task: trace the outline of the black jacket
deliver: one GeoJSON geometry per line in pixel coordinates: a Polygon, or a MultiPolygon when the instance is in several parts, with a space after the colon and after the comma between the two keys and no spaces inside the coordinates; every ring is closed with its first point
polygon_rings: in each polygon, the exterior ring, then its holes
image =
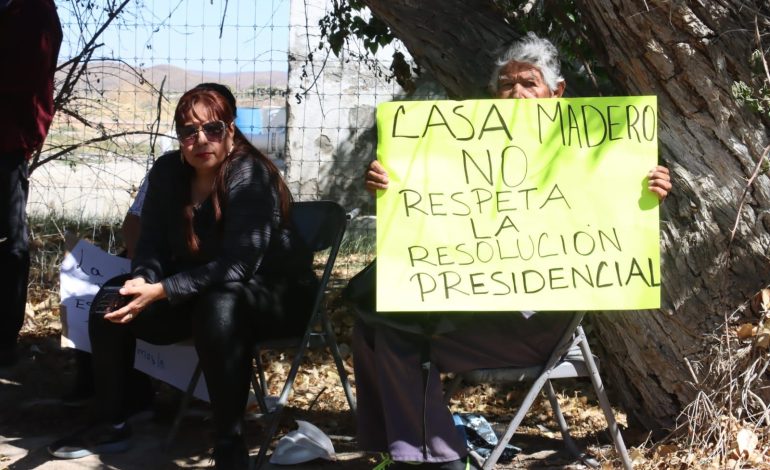
{"type": "Polygon", "coordinates": [[[189,175],[192,169],[181,161],[179,150],[159,157],[148,175],[148,188],[141,215],[142,227],[132,268],[133,277],[144,277],[150,283],[161,282],[170,303],[178,303],[212,286],[231,281],[246,281],[255,275],[288,277],[296,280],[312,278],[312,254],[300,241],[291,229],[282,226],[277,193],[263,164],[249,155],[235,155],[226,174],[226,197],[220,202],[223,217],[218,226],[215,222],[214,210],[210,197],[195,209],[193,220],[194,231],[200,240],[200,253],[191,255],[185,240],[183,210],[185,198],[189,191],[189,175]]]}

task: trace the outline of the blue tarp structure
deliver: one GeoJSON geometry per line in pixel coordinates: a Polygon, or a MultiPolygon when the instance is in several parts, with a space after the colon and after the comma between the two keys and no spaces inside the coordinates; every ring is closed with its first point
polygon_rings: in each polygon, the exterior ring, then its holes
{"type": "Polygon", "coordinates": [[[236,126],[246,135],[252,135],[264,133],[262,122],[262,110],[259,108],[243,108],[239,107],[237,110],[237,116],[235,122],[236,126]]]}

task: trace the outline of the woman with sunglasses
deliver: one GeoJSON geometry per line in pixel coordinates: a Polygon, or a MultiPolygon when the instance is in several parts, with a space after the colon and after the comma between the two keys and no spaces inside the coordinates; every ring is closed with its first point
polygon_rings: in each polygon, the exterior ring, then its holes
{"type": "Polygon", "coordinates": [[[208,387],[214,417],[214,458],[217,469],[239,469],[248,467],[248,453],[241,435],[242,417],[247,399],[251,364],[251,346],[254,340],[301,334],[307,322],[316,279],[312,271],[312,253],[297,240],[289,223],[291,195],[276,166],[250,143],[234,125],[235,99],[225,86],[206,84],[189,90],[180,98],[174,117],[180,149],[158,158],[148,176],[149,182],[141,218],[141,232],[130,276],[119,292],[130,299],[126,305],[89,322],[99,414],[106,421],[78,435],[60,440],[48,449],[59,458],[77,458],[96,453],[124,451],[129,447],[130,432],[126,420],[126,381],[134,361],[136,338],[155,344],[170,344],[192,337],[208,387]]]}

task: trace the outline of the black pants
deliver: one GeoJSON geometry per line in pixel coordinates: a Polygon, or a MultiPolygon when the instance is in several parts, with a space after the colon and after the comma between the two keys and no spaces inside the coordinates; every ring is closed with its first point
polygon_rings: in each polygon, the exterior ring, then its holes
{"type": "Polygon", "coordinates": [[[301,334],[306,326],[312,301],[311,286],[285,279],[275,280],[258,276],[246,283],[233,282],[212,288],[179,305],[171,305],[165,300],[154,303],[128,324],[118,324],[94,317],[89,322],[89,332],[92,348],[97,401],[102,416],[114,423],[125,421],[127,399],[124,395],[135,356],[135,344],[137,338],[153,344],[170,344],[192,337],[206,381],[213,410],[216,438],[225,438],[241,434],[242,417],[247,399],[251,366],[251,345],[258,339],[287,337],[301,334]]]}
{"type": "Polygon", "coordinates": [[[28,163],[23,153],[0,154],[0,298],[2,302],[0,309],[0,350],[7,351],[14,349],[24,318],[30,262],[26,211],[29,183],[28,163]]]}

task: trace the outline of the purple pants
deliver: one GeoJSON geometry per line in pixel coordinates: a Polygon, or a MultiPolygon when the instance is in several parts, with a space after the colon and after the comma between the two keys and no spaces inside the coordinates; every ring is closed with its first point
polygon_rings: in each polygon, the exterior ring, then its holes
{"type": "Polygon", "coordinates": [[[572,313],[554,312],[541,312],[527,319],[518,313],[462,314],[443,314],[455,323],[456,329],[440,335],[427,336],[408,333],[390,326],[366,324],[359,319],[354,329],[353,350],[357,396],[357,429],[359,445],[364,451],[389,452],[395,461],[445,462],[463,458],[467,453],[466,444],[456,430],[449,410],[444,404],[440,372],[463,372],[478,368],[525,367],[543,364],[565,332],[572,317],[572,313]],[[426,357],[430,359],[429,366],[423,367],[426,357]]]}

